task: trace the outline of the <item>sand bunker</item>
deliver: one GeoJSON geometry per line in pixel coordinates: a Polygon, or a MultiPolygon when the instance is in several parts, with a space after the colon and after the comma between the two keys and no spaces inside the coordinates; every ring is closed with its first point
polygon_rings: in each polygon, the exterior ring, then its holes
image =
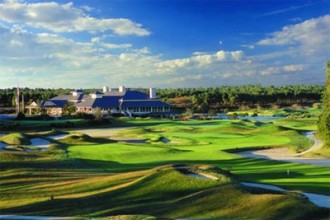
{"type": "Polygon", "coordinates": [[[321,148],[323,144],[320,140],[316,138],[313,132],[308,132],[304,134],[307,138],[308,138],[314,142],[313,146],[307,150],[303,152],[296,154],[290,153],[288,148],[275,148],[260,150],[255,150],[243,151],[236,154],[246,157],[255,158],[267,159],[283,161],[287,162],[291,162],[307,164],[330,167],[330,159],[305,158],[301,157],[305,154],[314,150],[321,148]]]}
{"type": "MultiPolygon", "coordinates": [[[[330,208],[330,196],[323,195],[310,193],[306,193],[302,192],[301,194],[302,194],[308,198],[311,202],[320,207],[323,207],[330,208]]],[[[288,192],[288,191],[284,189],[277,186],[267,184],[251,183],[245,182],[241,182],[242,185],[250,187],[261,188],[266,189],[283,192],[288,192]]]]}

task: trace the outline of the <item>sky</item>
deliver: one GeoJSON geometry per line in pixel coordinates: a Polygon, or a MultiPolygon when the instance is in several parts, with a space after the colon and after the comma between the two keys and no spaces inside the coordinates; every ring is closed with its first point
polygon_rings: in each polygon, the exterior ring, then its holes
{"type": "Polygon", "coordinates": [[[325,64],[330,58],[330,0],[106,0],[78,1],[0,0],[0,88],[24,87],[35,88],[100,88],[107,86],[114,88],[122,85],[126,87],[186,88],[191,87],[212,87],[226,85],[236,85],[259,84],[264,85],[325,84],[325,64]]]}

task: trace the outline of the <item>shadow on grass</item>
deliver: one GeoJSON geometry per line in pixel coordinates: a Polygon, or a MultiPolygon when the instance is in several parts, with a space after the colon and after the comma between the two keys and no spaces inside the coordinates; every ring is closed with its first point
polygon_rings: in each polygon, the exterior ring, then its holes
{"type": "MultiPolygon", "coordinates": [[[[247,189],[238,185],[210,186],[200,189],[182,189],[178,190],[174,188],[166,190],[155,190],[151,192],[148,191],[141,196],[141,188],[148,187],[148,183],[158,176],[154,173],[151,177],[147,177],[142,180],[135,183],[109,192],[105,192],[83,197],[62,199],[51,196],[43,201],[17,207],[0,210],[3,213],[38,215],[48,215],[55,216],[59,215],[74,216],[104,216],[126,214],[145,214],[159,216],[167,216],[167,214],[172,212],[178,216],[178,210],[190,207],[190,213],[195,211],[197,215],[202,210],[210,211],[211,210],[205,203],[202,207],[194,205],[195,201],[211,198],[218,194],[220,197],[215,198],[218,202],[221,198],[221,193],[231,193],[235,196],[237,192],[242,193],[242,190],[254,194],[261,194],[266,193],[271,194],[276,193],[268,190],[254,189],[247,189]],[[193,210],[196,208],[200,210],[193,210]]],[[[317,208],[304,203],[299,203],[299,207],[307,209],[302,209],[300,214],[298,211],[298,215],[302,220],[302,217],[317,219],[326,218],[329,214],[329,209],[317,208]]],[[[289,212],[297,212],[297,210],[289,210],[284,212],[280,211],[267,219],[280,219],[278,215],[289,215],[289,212]]],[[[240,214],[244,217],[244,212],[240,214]]],[[[255,213],[257,218],[258,213],[255,213]]]]}
{"type": "Polygon", "coordinates": [[[0,171],[4,171],[12,169],[19,169],[42,170],[51,172],[53,170],[72,170],[86,172],[104,172],[115,173],[142,170],[153,168],[157,166],[171,164],[206,164],[216,166],[237,176],[240,181],[257,182],[265,182],[273,180],[283,187],[289,189],[300,190],[315,193],[330,195],[329,188],[326,181],[330,174],[325,172],[323,167],[315,167],[307,165],[300,165],[275,161],[270,161],[248,158],[241,158],[222,160],[183,160],[163,161],[144,163],[120,163],[116,161],[91,160],[85,159],[41,160],[40,161],[36,160],[33,157],[26,161],[17,160],[13,161],[0,161],[0,171]],[[312,181],[313,178],[318,178],[317,182],[312,181]],[[320,182],[319,178],[324,178],[325,180],[320,182]]]}

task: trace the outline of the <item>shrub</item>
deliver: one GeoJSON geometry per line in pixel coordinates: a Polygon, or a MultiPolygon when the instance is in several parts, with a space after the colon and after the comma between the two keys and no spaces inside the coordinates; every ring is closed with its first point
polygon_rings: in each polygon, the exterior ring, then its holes
{"type": "Polygon", "coordinates": [[[326,77],[326,85],[323,99],[323,103],[324,107],[323,111],[319,117],[318,126],[318,136],[324,141],[326,146],[330,146],[330,62],[329,60],[327,64],[326,77]]]}
{"type": "Polygon", "coordinates": [[[95,119],[95,116],[92,114],[88,114],[83,112],[80,112],[76,113],[75,117],[77,118],[91,120],[95,119]]]}
{"type": "Polygon", "coordinates": [[[24,120],[25,118],[25,114],[21,112],[17,114],[19,115],[16,116],[16,120],[24,120]]]}

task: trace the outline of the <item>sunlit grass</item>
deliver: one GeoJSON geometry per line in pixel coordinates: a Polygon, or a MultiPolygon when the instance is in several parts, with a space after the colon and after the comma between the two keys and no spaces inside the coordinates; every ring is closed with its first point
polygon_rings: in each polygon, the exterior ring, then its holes
{"type": "MultiPolygon", "coordinates": [[[[136,127],[118,132],[116,136],[144,139],[145,143],[135,143],[115,142],[110,139],[93,137],[83,134],[73,132],[64,139],[53,141],[54,147],[46,151],[33,153],[21,152],[12,153],[0,152],[0,211],[6,213],[44,215],[55,215],[86,216],[103,216],[127,214],[140,214],[173,218],[239,218],[243,216],[250,218],[286,219],[324,214],[301,197],[270,193],[266,191],[249,192],[239,186],[238,181],[260,182],[277,185],[290,190],[317,193],[329,195],[330,170],[323,167],[258,159],[245,158],[229,152],[253,148],[278,147],[288,147],[294,151],[306,149],[312,144],[293,128],[313,126],[313,120],[302,120],[294,121],[285,128],[285,120],[277,124],[243,120],[203,121],[192,121],[182,122],[166,120],[125,120],[126,125],[136,127]],[[231,177],[222,177],[225,182],[193,178],[184,175],[167,164],[185,164],[193,166],[197,164],[206,164],[200,167],[217,167],[236,175],[237,181],[232,181],[231,177]],[[289,169],[290,175],[286,174],[289,169]]],[[[38,132],[32,134],[38,137],[38,132]]]]}

